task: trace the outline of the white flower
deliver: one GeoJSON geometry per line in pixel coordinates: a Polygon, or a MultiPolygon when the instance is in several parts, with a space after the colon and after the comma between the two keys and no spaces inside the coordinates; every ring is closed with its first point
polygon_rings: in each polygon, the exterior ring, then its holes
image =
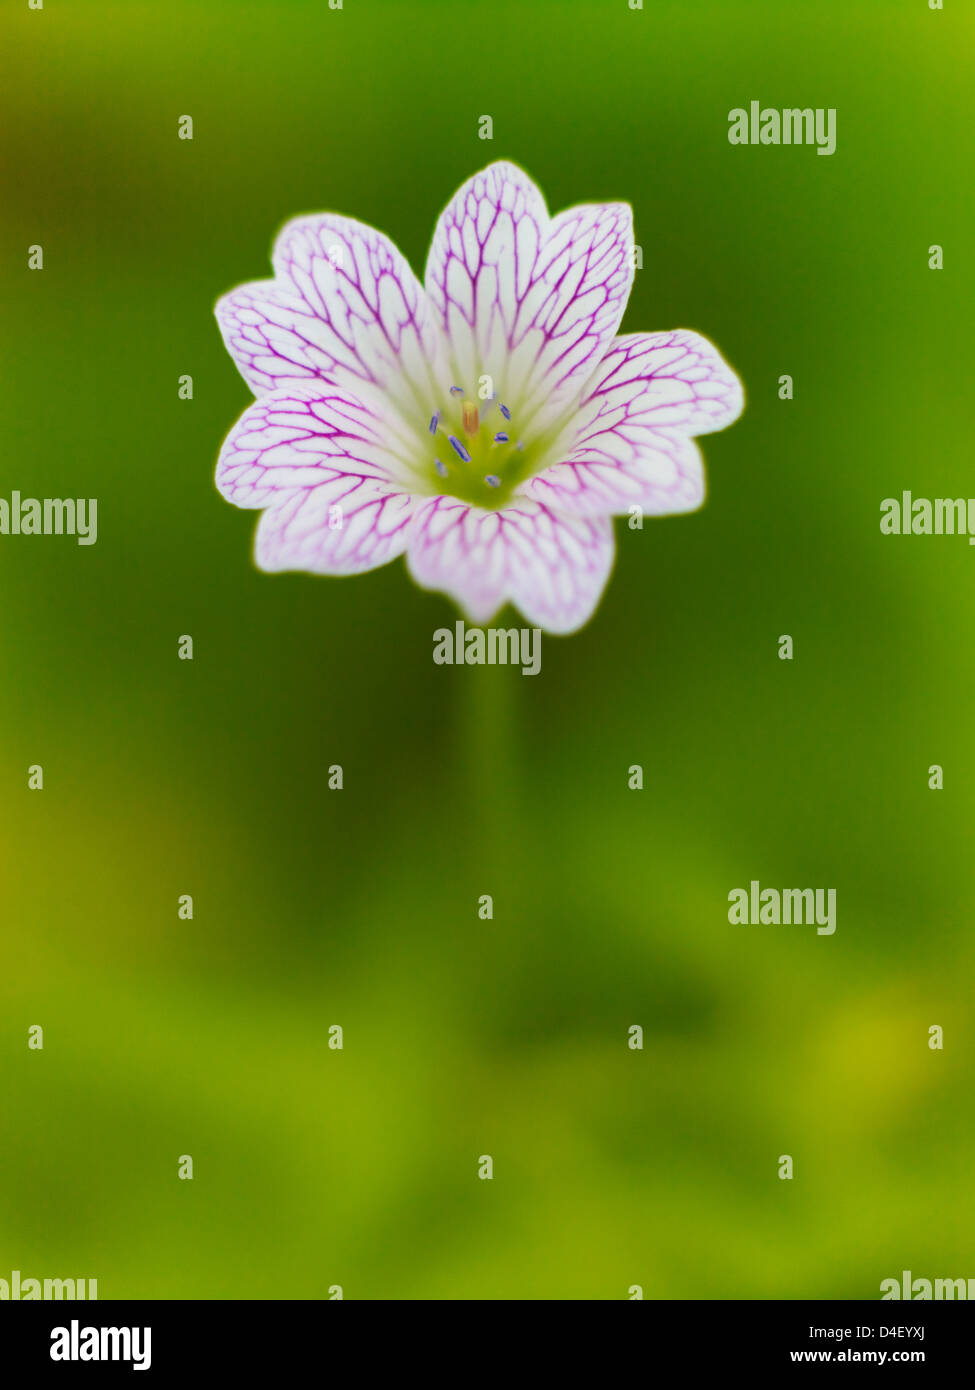
{"type": "Polygon", "coordinates": [[[362,223],[330,213],[299,218],[285,225],[273,249],[274,279],[244,285],[218,301],[216,314],[228,348],[257,398],[233,428],[219,456],[217,486],[237,506],[264,509],[257,531],[256,561],[264,570],[302,570],[335,575],[366,571],[404,554],[418,584],[450,593],[474,622],[484,623],[509,599],[532,624],[556,633],[574,630],[592,614],[608,577],[615,552],[611,517],[637,505],[648,515],[682,512],[699,507],[704,495],[703,463],[692,436],[723,428],[739,415],[743,401],[740,383],[709,341],[687,330],[616,336],[633,279],[632,215],[626,204],[587,204],[550,217],[540,191],[518,167],[502,161],[473,176],[457,193],[438,221],[422,286],[390,239],[362,223]]]}

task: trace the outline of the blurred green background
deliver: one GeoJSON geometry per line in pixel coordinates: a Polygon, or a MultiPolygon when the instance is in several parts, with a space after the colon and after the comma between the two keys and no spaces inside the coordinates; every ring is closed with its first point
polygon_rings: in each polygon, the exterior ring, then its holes
{"type": "Polygon", "coordinates": [[[593,3],[348,1],[50,3],[7,8],[3,21],[2,494],[98,497],[99,542],[1,536],[0,1275],[97,1277],[101,1297],[322,1297],[337,1283],[348,1298],[624,1298],[635,1283],[651,1298],[875,1297],[888,1275],[973,1276],[972,832],[974,555],[963,539],[881,537],[878,505],[887,495],[968,496],[970,472],[972,14],[915,0],[593,3]],[[211,317],[219,293],[266,274],[272,233],[292,214],[330,208],[381,227],[421,270],[436,214],[470,172],[501,156],[524,165],[556,210],[577,201],[630,200],[644,254],[623,330],[689,327],[711,336],[745,380],[749,406],[735,428],[703,440],[711,496],[701,513],[619,529],[617,569],[595,618],[578,636],[544,639],[542,672],[433,666],[432,631],[456,616],[448,600],[415,589],[400,562],[356,580],[258,574],[250,558],[256,514],[229,507],[211,481],[220,441],[250,399],[211,317]],[[729,146],[727,112],[755,98],[769,106],[837,107],[837,151],[729,146]],[[836,887],[838,931],[728,925],[727,893],[754,878],[766,885],[836,887]],[[44,245],[44,272],[27,271],[27,246],[44,245]],[[27,766],[44,765],[45,790],[27,791],[27,766]],[[645,765],[645,790],[627,790],[630,764],[645,765]],[[927,269],[929,244],[945,246],[945,270],[927,269]],[[176,660],[182,633],[195,637],[195,661],[176,660]],[[777,659],[779,634],[794,636],[795,661],[777,659]],[[495,1180],[477,1180],[478,1155],[493,1155],[495,1180]],[[927,790],[931,763],[945,766],[944,791],[927,790]],[[494,116],[494,142],[477,139],[479,115],[494,116]],[[781,373],[795,377],[795,400],[777,399],[781,373]],[[326,789],[330,764],[343,764],[344,790],[326,789]],[[179,1155],[193,1155],[194,1181],[177,1180],[179,1155]],[[929,1025],[945,1028],[944,1052],[927,1048],[929,1025]],[[482,893],[494,894],[494,921],[476,917],[482,893]],[[25,1046],[32,1024],[46,1029],[42,1053],[25,1046]],[[193,115],[194,141],[176,139],[180,115],[193,115]],[[177,399],[180,374],[193,374],[194,400],[177,399]],[[345,1028],[344,1051],[328,1049],[329,1025],[345,1028]],[[194,895],[194,920],[176,917],[182,893],[194,895]]]}

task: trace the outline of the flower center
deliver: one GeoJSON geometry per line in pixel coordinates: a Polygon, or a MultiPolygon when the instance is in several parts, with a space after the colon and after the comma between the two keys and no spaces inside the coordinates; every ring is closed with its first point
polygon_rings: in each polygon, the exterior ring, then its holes
{"type": "Polygon", "coordinates": [[[487,509],[498,509],[509,497],[514,489],[530,472],[523,442],[516,436],[510,410],[495,395],[479,403],[469,398],[461,387],[452,385],[442,408],[436,409],[429,422],[430,448],[430,466],[437,490],[487,509]]]}

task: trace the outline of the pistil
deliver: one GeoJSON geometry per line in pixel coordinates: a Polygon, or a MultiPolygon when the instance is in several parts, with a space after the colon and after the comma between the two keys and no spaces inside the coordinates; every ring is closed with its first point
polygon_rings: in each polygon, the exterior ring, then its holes
{"type": "Polygon", "coordinates": [[[445,410],[436,408],[430,417],[428,431],[435,438],[442,433],[452,450],[446,461],[440,456],[434,457],[433,465],[437,478],[448,481],[448,491],[460,498],[491,507],[498,505],[497,501],[488,501],[490,494],[500,491],[504,497],[524,474],[524,466],[514,453],[524,448],[520,440],[514,446],[507,428],[497,429],[487,423],[493,409],[498,408],[503,418],[495,423],[507,426],[511,419],[511,410],[494,395],[480,403],[468,397],[461,386],[451,385],[448,390],[451,397],[460,397],[456,407],[452,405],[445,410]],[[455,432],[450,432],[452,420],[455,432]]]}

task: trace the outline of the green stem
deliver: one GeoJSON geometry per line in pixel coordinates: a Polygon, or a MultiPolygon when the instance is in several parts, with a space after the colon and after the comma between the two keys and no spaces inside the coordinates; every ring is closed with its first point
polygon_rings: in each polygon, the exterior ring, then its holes
{"type": "Polygon", "coordinates": [[[516,801],[516,765],[520,738],[518,684],[522,678],[517,666],[472,666],[464,670],[465,690],[464,717],[461,735],[469,790],[471,826],[476,828],[481,847],[488,841],[500,850],[502,844],[506,847],[518,821],[516,801]]]}

